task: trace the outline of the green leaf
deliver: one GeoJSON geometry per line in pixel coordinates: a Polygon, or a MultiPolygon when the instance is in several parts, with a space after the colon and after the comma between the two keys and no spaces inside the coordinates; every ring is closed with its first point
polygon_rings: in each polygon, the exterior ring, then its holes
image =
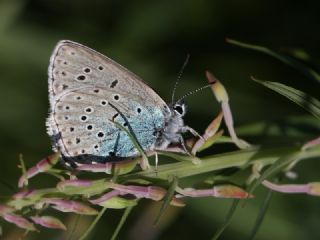
{"type": "Polygon", "coordinates": [[[318,119],[320,119],[320,101],[317,99],[301,91],[289,86],[285,85],[281,83],[268,81],[263,81],[252,78],[253,80],[274,91],[284,96],[303,108],[307,111],[311,113],[313,115],[318,119]]]}
{"type": "Polygon", "coordinates": [[[320,83],[320,76],[317,72],[303,64],[296,60],[291,57],[276,52],[268,48],[262,46],[250,44],[231,39],[226,39],[227,42],[234,45],[249,49],[269,55],[292,67],[299,71],[303,74],[310,79],[315,80],[320,83]]]}
{"type": "Polygon", "coordinates": [[[154,222],[154,224],[157,224],[159,221],[165,210],[166,210],[170,203],[174,195],[176,187],[177,187],[178,183],[178,178],[174,176],[172,180],[171,184],[168,190],[166,195],[163,200],[163,203],[160,209],[159,213],[156,218],[154,222]]]}
{"type": "Polygon", "coordinates": [[[214,135],[207,139],[205,143],[199,148],[197,152],[200,152],[204,150],[209,148],[210,147],[215,143],[217,142],[220,137],[222,137],[223,131],[220,131],[218,132],[214,135]]]}
{"type": "MultiPolygon", "coordinates": [[[[163,164],[158,166],[158,172],[143,171],[132,173],[122,177],[123,180],[130,179],[147,177],[160,180],[168,180],[171,176],[175,176],[181,178],[191,176],[198,174],[206,173],[231,167],[236,167],[245,168],[250,164],[255,161],[263,161],[263,163],[267,165],[276,162],[280,156],[287,155],[291,153],[295,153],[300,152],[300,148],[295,146],[296,147],[279,147],[272,149],[261,149],[261,148],[242,150],[203,157],[200,164],[194,164],[189,161],[184,161],[167,164],[163,164]]],[[[314,156],[318,156],[320,152],[320,148],[314,148],[305,152],[303,158],[309,158],[314,156]]]]}

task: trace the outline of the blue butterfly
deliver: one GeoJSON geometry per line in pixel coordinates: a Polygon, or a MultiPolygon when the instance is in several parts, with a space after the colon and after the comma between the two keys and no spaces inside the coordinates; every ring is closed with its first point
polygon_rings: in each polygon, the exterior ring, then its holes
{"type": "Polygon", "coordinates": [[[96,162],[100,163],[111,162],[138,156],[139,152],[126,132],[116,126],[115,121],[127,129],[145,152],[154,152],[158,150],[164,150],[172,143],[183,143],[182,133],[187,131],[196,132],[184,124],[183,118],[186,112],[186,105],[182,100],[167,105],[161,97],[138,77],[117,63],[92,49],[75,42],[65,40],[58,43],[51,56],[49,70],[49,89],[50,113],[46,123],[48,133],[52,138],[55,151],[60,151],[63,160],[72,164],[77,163],[89,163],[96,162]]]}

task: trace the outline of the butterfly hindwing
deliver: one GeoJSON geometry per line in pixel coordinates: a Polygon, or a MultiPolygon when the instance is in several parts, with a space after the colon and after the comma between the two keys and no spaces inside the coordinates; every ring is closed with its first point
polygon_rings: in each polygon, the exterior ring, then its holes
{"type": "Polygon", "coordinates": [[[163,112],[166,105],[162,99],[150,88],[133,74],[115,62],[91,49],[76,43],[68,41],[59,42],[52,55],[49,70],[49,89],[51,112],[47,122],[49,136],[54,136],[54,143],[63,156],[73,158],[80,156],[98,156],[107,161],[107,157],[130,157],[138,154],[127,134],[116,127],[112,121],[116,121],[125,125],[129,124],[138,141],[145,150],[150,150],[156,138],[155,133],[156,129],[162,128],[165,120],[163,112]]]}

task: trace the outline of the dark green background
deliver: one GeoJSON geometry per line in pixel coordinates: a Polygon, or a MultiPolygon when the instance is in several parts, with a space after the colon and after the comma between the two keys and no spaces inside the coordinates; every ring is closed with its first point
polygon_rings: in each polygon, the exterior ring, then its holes
{"type": "MultiPolygon", "coordinates": [[[[236,125],[243,137],[254,143],[275,145],[284,144],[290,145],[319,135],[320,130],[313,118],[307,118],[307,113],[289,101],[250,80],[251,75],[266,80],[283,82],[319,97],[319,84],[308,79],[299,73],[270,57],[229,45],[224,40],[228,37],[266,46],[292,54],[304,49],[309,55],[304,56],[315,69],[319,66],[320,21],[319,6],[316,1],[220,0],[137,1],[23,0],[0,0],[0,147],[1,156],[0,179],[0,196],[8,196],[16,191],[16,183],[21,171],[17,168],[18,154],[22,153],[28,166],[32,166],[43,157],[51,153],[50,141],[46,133],[45,122],[48,112],[47,87],[47,68],[51,52],[59,39],[70,39],[91,47],[113,59],[140,76],[166,100],[170,101],[173,86],[186,55],[190,52],[191,58],[178,88],[179,96],[206,84],[204,72],[208,68],[220,79],[228,90],[236,125]],[[250,126],[258,122],[271,123],[273,132],[257,131],[252,133],[250,126]]],[[[190,199],[184,209],[169,209],[158,227],[148,227],[156,217],[159,206],[144,200],[133,212],[121,233],[120,239],[209,239],[223,221],[231,200],[209,199],[190,199]]],[[[276,193],[257,239],[319,239],[320,205],[319,198],[302,195],[287,195],[276,193]]],[[[208,89],[188,98],[187,124],[201,132],[218,112],[219,106],[208,89]]],[[[247,239],[265,192],[262,188],[256,193],[257,197],[241,208],[221,239],[247,239]]],[[[93,239],[108,239],[120,218],[121,210],[108,210],[96,229],[93,239]]],[[[301,163],[297,168],[300,183],[319,180],[319,158],[301,163]]],[[[40,233],[30,234],[27,239],[66,239],[60,231],[42,229],[40,233]]],[[[9,224],[2,222],[2,230],[7,239],[17,239],[21,232],[9,224]]],[[[83,231],[92,219],[81,217],[78,226],[79,231],[83,231]]],[[[48,185],[48,181],[40,181],[36,179],[30,183],[35,187],[48,185]]],[[[71,228],[75,218],[70,216],[63,220],[71,228]]]]}

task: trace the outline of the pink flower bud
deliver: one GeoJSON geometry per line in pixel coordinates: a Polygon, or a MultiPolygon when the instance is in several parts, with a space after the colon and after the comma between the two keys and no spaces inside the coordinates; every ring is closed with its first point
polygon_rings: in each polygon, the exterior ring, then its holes
{"type": "Polygon", "coordinates": [[[251,198],[254,196],[252,195],[251,195],[242,189],[236,186],[230,185],[221,185],[223,186],[218,186],[214,187],[215,191],[215,197],[228,198],[233,198],[240,199],[247,198],[251,198]]]}
{"type": "Polygon", "coordinates": [[[320,182],[312,182],[314,183],[309,183],[310,191],[309,189],[309,194],[311,195],[320,196],[320,182]]]}
{"type": "Polygon", "coordinates": [[[229,100],[227,92],[222,83],[215,78],[213,74],[208,71],[206,71],[206,76],[213,92],[218,102],[220,102],[222,108],[224,119],[230,135],[233,141],[240,149],[244,149],[250,147],[248,143],[243,140],[239,139],[236,134],[234,128],[233,119],[229,103],[229,100]]]}
{"type": "Polygon", "coordinates": [[[13,196],[14,199],[21,199],[26,198],[32,195],[35,191],[35,190],[30,189],[28,190],[22,191],[15,194],[13,196]]]}
{"type": "Polygon", "coordinates": [[[99,204],[108,200],[116,196],[120,195],[120,191],[116,190],[113,190],[109,192],[96,199],[90,200],[89,199],[90,203],[95,204],[99,204]]]}
{"type": "Polygon", "coordinates": [[[178,207],[184,207],[186,205],[182,200],[175,197],[173,197],[170,203],[170,205],[178,207]]]}
{"type": "Polygon", "coordinates": [[[76,179],[78,180],[65,180],[58,183],[57,186],[58,189],[65,189],[67,187],[87,187],[91,185],[92,183],[92,181],[88,180],[82,180],[76,179]]]}
{"type": "Polygon", "coordinates": [[[50,216],[33,216],[31,217],[30,217],[34,223],[38,224],[47,228],[51,228],[56,229],[66,230],[66,226],[58,219],[50,216]]]}
{"type": "Polygon", "coordinates": [[[314,147],[320,144],[320,137],[317,138],[312,140],[306,143],[302,146],[302,150],[306,150],[314,147]]]}
{"type": "Polygon", "coordinates": [[[111,174],[112,170],[112,163],[98,163],[94,164],[79,164],[76,169],[80,171],[97,172],[104,172],[108,174],[111,174]]]}
{"type": "Polygon", "coordinates": [[[13,207],[2,204],[0,204],[0,215],[4,215],[3,214],[11,212],[15,210],[13,207]]]}
{"type": "Polygon", "coordinates": [[[35,225],[26,219],[20,216],[13,214],[5,213],[3,216],[3,217],[5,220],[14,224],[21,228],[26,229],[30,231],[34,231],[38,230],[33,226],[35,225]]]}
{"type": "Polygon", "coordinates": [[[49,198],[44,200],[45,204],[46,203],[54,205],[51,207],[59,211],[66,212],[72,212],[84,215],[94,215],[98,214],[98,211],[89,206],[79,202],[68,200],[55,198],[49,199],[49,198]]]}
{"type": "Polygon", "coordinates": [[[320,182],[316,182],[304,184],[285,184],[279,185],[266,180],[265,179],[262,183],[264,186],[274,191],[286,193],[305,193],[310,195],[319,196],[320,196],[320,182]]]}
{"type": "Polygon", "coordinates": [[[41,172],[44,172],[49,170],[54,165],[58,162],[59,158],[59,154],[57,153],[51,155],[37,163],[37,165],[28,169],[25,175],[21,176],[18,182],[18,184],[19,188],[20,188],[27,185],[28,183],[28,179],[29,179],[38,174],[41,172]]]}
{"type": "Polygon", "coordinates": [[[192,188],[180,190],[178,195],[176,195],[177,198],[188,197],[207,197],[212,196],[210,197],[227,198],[245,198],[252,197],[252,195],[249,195],[247,192],[240,188],[236,186],[230,185],[223,185],[219,186],[216,186],[210,189],[192,189],[192,188]]]}
{"type": "Polygon", "coordinates": [[[131,172],[136,165],[138,160],[132,159],[126,161],[122,161],[118,163],[105,163],[85,164],[78,164],[77,169],[77,170],[81,171],[96,172],[104,172],[108,174],[110,174],[114,171],[113,170],[119,174],[120,175],[130,172],[131,172]]]}
{"type": "Polygon", "coordinates": [[[161,200],[165,195],[166,194],[166,190],[160,187],[152,186],[142,186],[128,185],[128,186],[117,184],[112,184],[111,188],[118,190],[120,193],[120,195],[131,194],[137,197],[138,198],[146,198],[151,199],[157,201],[161,200]]]}

